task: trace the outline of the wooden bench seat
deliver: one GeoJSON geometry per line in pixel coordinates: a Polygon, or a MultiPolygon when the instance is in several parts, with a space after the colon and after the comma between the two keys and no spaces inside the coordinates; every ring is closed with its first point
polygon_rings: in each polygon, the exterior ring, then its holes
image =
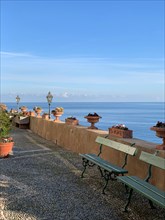
{"type": "Polygon", "coordinates": [[[125,167],[127,163],[127,159],[128,155],[133,156],[134,156],[136,152],[136,148],[134,146],[133,148],[134,142],[131,146],[107,139],[103,137],[98,136],[96,139],[96,141],[99,145],[100,143],[99,151],[98,155],[94,154],[79,154],[82,158],[84,169],[82,172],[81,176],[82,178],[87,166],[90,167],[97,165],[99,170],[100,170],[101,176],[102,177],[105,179],[105,184],[103,188],[103,195],[105,192],[105,190],[108,184],[108,181],[111,179],[116,179],[116,176],[120,175],[124,176],[123,175],[129,172],[123,167],[125,167]],[[123,163],[121,166],[119,166],[111,162],[105,160],[100,157],[103,150],[103,146],[105,147],[109,147],[113,149],[121,152],[125,155],[123,163]]]}
{"type": "Polygon", "coordinates": [[[147,163],[149,163],[149,167],[146,179],[144,179],[144,180],[136,176],[118,176],[117,179],[123,183],[124,183],[124,185],[129,187],[130,189],[128,200],[124,210],[127,211],[128,211],[128,207],[130,203],[133,191],[134,190],[139,193],[146,197],[149,201],[151,208],[154,208],[153,202],[159,205],[164,208],[165,208],[165,192],[162,191],[155,186],[148,182],[152,175],[152,166],[154,166],[158,167],[162,169],[165,169],[165,159],[152,154],[150,154],[146,152],[142,152],[139,159],[147,163]]]}
{"type": "Polygon", "coordinates": [[[120,167],[109,162],[108,162],[105,160],[101,158],[94,154],[80,154],[83,158],[87,158],[86,159],[91,161],[93,163],[99,166],[100,166],[110,172],[114,171],[112,172],[117,175],[118,174],[122,174],[122,173],[124,174],[129,172],[127,170],[120,167]]]}

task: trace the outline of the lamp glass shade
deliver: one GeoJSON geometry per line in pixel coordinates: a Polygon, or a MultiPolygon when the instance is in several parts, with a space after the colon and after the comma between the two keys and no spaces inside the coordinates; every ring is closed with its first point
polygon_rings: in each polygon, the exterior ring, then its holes
{"type": "Polygon", "coordinates": [[[53,98],[52,94],[49,92],[47,96],[46,96],[48,103],[51,103],[53,98]]]}

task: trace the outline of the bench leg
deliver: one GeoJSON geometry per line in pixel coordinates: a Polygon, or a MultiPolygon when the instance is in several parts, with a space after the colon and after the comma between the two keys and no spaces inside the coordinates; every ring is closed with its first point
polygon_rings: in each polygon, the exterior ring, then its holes
{"type": "Polygon", "coordinates": [[[129,191],[128,189],[129,187],[125,184],[124,184],[126,191],[127,195],[129,191]]]}
{"type": "Polygon", "coordinates": [[[98,165],[98,168],[101,174],[101,177],[104,177],[103,173],[100,167],[98,165]]]}
{"type": "Polygon", "coordinates": [[[156,207],[154,206],[152,201],[150,199],[149,202],[151,209],[156,209],[156,207]]]}
{"type": "Polygon", "coordinates": [[[127,212],[128,211],[128,207],[130,203],[133,191],[133,189],[131,187],[129,194],[128,201],[125,207],[124,212],[127,212]]]}
{"type": "Polygon", "coordinates": [[[105,190],[108,184],[108,181],[110,180],[107,179],[102,191],[102,194],[105,194],[105,190]]]}
{"type": "Polygon", "coordinates": [[[108,184],[108,182],[111,178],[112,172],[111,172],[104,170],[104,175],[103,176],[105,180],[106,181],[102,191],[103,194],[105,194],[105,190],[108,184]]]}
{"type": "Polygon", "coordinates": [[[82,157],[83,162],[82,163],[84,168],[82,172],[81,177],[81,178],[85,177],[83,175],[85,171],[89,161],[87,159],[83,158],[82,157]]]}

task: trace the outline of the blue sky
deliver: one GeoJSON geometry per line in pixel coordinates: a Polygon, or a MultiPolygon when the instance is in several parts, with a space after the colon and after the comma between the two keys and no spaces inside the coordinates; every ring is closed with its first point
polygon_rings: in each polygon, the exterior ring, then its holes
{"type": "Polygon", "coordinates": [[[46,101],[46,96],[49,91],[54,95],[54,101],[144,101],[164,101],[164,1],[159,0],[151,1],[123,1],[45,1],[33,1],[23,0],[17,1],[1,0],[1,98],[1,102],[14,101],[17,93],[23,102],[30,101],[46,101]]]}

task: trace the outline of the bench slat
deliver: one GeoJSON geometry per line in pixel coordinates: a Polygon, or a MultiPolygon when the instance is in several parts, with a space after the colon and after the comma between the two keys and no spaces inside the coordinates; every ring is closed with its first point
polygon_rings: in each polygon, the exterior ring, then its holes
{"type": "MultiPolygon", "coordinates": [[[[161,195],[165,192],[160,191],[161,196],[157,193],[158,189],[157,189],[155,193],[154,191],[154,187],[153,186],[151,191],[149,186],[152,185],[148,183],[148,187],[147,189],[145,185],[140,184],[132,179],[128,176],[120,176],[118,177],[117,178],[117,179],[127,185],[143,195],[147,198],[160,205],[165,208],[165,198],[161,195]]],[[[146,182],[145,183],[146,185],[146,182]]]]}
{"type": "Polygon", "coordinates": [[[103,159],[94,154],[80,154],[81,157],[82,155],[82,157],[87,159],[88,160],[89,160],[95,164],[105,169],[110,172],[113,171],[115,173],[121,174],[128,173],[128,171],[118,166],[106,161],[106,160],[103,159]]]}
{"type": "Polygon", "coordinates": [[[139,184],[143,185],[143,186],[152,191],[160,196],[165,199],[165,192],[161,191],[156,187],[148,182],[145,181],[136,176],[129,176],[127,177],[138,183],[139,184]]]}
{"type": "Polygon", "coordinates": [[[129,146],[125,144],[124,144],[108,139],[98,136],[96,139],[96,142],[100,144],[106,145],[108,147],[121,151],[130,155],[134,155],[136,154],[136,150],[138,150],[134,147],[129,146]]]}
{"type": "Polygon", "coordinates": [[[165,169],[165,159],[155,155],[142,151],[139,159],[150,164],[160,168],[163,169],[165,169]]]}

